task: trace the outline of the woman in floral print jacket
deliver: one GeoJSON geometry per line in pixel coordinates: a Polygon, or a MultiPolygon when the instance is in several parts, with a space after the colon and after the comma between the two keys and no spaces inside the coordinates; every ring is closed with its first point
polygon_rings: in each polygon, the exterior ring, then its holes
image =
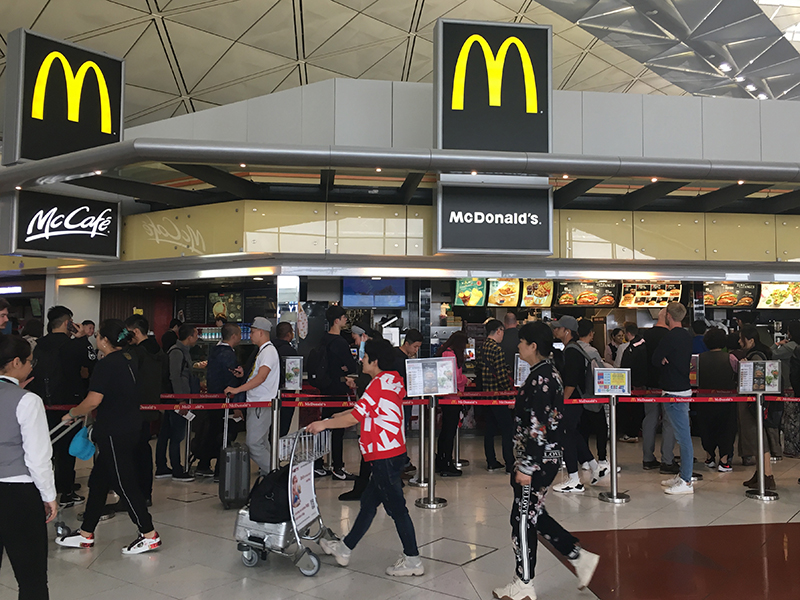
{"type": "Polygon", "coordinates": [[[587,586],[599,561],[598,556],[580,548],[578,541],[549,515],[544,506],[546,492],[561,468],[562,451],[559,443],[564,391],[560,375],[549,359],[553,349],[553,335],[549,326],[541,321],[524,325],[519,332],[520,339],[519,348],[520,357],[531,365],[530,374],[517,396],[514,410],[515,420],[514,448],[515,462],[511,482],[514,492],[514,502],[511,515],[512,539],[516,556],[516,573],[511,583],[493,591],[494,597],[504,600],[536,600],[533,583],[538,532],[571,562],[576,571],[579,590],[587,586]]]}

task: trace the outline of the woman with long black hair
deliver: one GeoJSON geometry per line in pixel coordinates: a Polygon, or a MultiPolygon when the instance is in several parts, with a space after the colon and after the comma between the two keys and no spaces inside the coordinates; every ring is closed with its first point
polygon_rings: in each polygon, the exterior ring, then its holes
{"type": "Polygon", "coordinates": [[[84,401],[64,416],[64,420],[70,420],[97,411],[92,437],[98,450],[90,478],[90,488],[82,525],[79,530],[57,538],[56,543],[61,546],[75,548],[92,548],[95,542],[94,531],[103,513],[108,491],[113,490],[125,501],[131,519],[139,531],[138,537],[121,551],[125,555],[139,554],[159,548],[161,541],[146,506],[146,502],[139,485],[134,457],[141,429],[141,417],[139,401],[136,392],[136,366],[126,349],[133,336],[119,319],[109,319],[102,323],[97,336],[98,349],[106,356],[97,363],[90,380],[89,393],[84,401]]]}
{"type": "Polygon", "coordinates": [[[47,569],[48,547],[46,525],[54,519],[58,511],[54,476],[51,464],[52,451],[43,401],[39,396],[20,387],[20,383],[27,381],[32,369],[32,353],[29,343],[21,337],[0,335],[0,505],[4,511],[0,523],[0,561],[4,552],[8,555],[18,583],[20,600],[48,600],[47,569]]]}
{"type": "MultiPolygon", "coordinates": [[[[437,472],[443,477],[461,476],[463,472],[455,466],[452,458],[455,437],[460,418],[461,406],[457,405],[441,405],[442,417],[441,431],[438,439],[436,464],[437,472]]],[[[462,330],[453,333],[440,348],[437,356],[444,357],[454,357],[456,361],[456,376],[457,392],[461,394],[465,391],[468,379],[463,373],[466,356],[467,336],[462,330]]],[[[447,395],[444,399],[451,399],[447,395]]]]}
{"type": "Polygon", "coordinates": [[[512,540],[516,556],[515,576],[509,585],[493,590],[494,597],[504,600],[536,600],[533,582],[537,553],[537,532],[549,541],[557,551],[567,558],[575,569],[580,590],[589,584],[599,561],[599,556],[581,548],[577,540],[547,513],[544,504],[546,492],[560,469],[564,388],[559,374],[549,359],[553,350],[553,334],[549,326],[541,321],[525,324],[520,330],[519,354],[531,367],[530,374],[517,396],[514,409],[514,449],[515,463],[511,477],[514,499],[511,515],[512,540]]]}

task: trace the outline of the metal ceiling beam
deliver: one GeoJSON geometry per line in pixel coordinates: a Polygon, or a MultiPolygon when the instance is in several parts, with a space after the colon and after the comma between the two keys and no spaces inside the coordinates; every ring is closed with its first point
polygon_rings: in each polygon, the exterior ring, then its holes
{"type": "Polygon", "coordinates": [[[320,187],[323,192],[325,197],[327,198],[328,194],[332,191],[334,186],[336,170],[325,169],[320,172],[320,187]]]}
{"type": "Polygon", "coordinates": [[[197,192],[106,176],[94,176],[68,181],[71,185],[114,193],[133,197],[144,203],[154,202],[172,207],[186,207],[234,199],[228,194],[223,195],[204,192],[197,192]]]}
{"type": "Polygon", "coordinates": [[[625,210],[636,211],[680,188],[688,184],[690,182],[661,181],[641,187],[637,190],[625,194],[621,199],[625,207],[625,210]]]}
{"type": "Polygon", "coordinates": [[[408,204],[416,192],[425,175],[425,172],[409,172],[403,183],[398,190],[398,193],[403,199],[404,204],[408,204]]]}
{"type": "Polygon", "coordinates": [[[751,194],[771,186],[771,184],[735,184],[726,186],[700,196],[693,201],[697,204],[693,210],[701,212],[710,212],[715,211],[727,205],[744,198],[751,194]]]}
{"type": "Polygon", "coordinates": [[[258,199],[262,197],[262,187],[258,184],[218,168],[206,165],[170,163],[165,166],[207,183],[219,189],[234,195],[242,199],[258,199]]]}
{"type": "Polygon", "coordinates": [[[760,201],[758,205],[759,209],[768,214],[779,214],[798,209],[800,209],[800,190],[796,190],[788,192],[766,199],[760,201]]]}
{"type": "Polygon", "coordinates": [[[554,208],[559,209],[563,208],[576,199],[603,181],[602,179],[577,179],[558,189],[553,192],[554,208]]]}

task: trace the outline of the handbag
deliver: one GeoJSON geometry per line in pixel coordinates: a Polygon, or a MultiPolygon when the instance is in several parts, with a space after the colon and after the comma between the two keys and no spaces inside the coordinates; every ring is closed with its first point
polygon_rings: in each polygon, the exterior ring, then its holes
{"type": "Polygon", "coordinates": [[[69,447],[69,454],[72,456],[81,460],[87,461],[93,458],[95,454],[95,446],[91,439],[91,428],[84,425],[73,438],[69,447]]]}

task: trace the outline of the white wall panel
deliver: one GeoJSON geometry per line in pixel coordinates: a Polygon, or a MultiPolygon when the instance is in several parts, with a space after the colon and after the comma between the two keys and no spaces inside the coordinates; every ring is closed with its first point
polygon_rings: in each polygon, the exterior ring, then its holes
{"type": "Polygon", "coordinates": [[[684,96],[667,96],[643,95],[643,148],[645,157],[703,159],[702,112],[702,103],[700,97],[684,96]]]}
{"type": "Polygon", "coordinates": [[[800,138],[797,134],[800,130],[800,109],[795,101],[760,101],[761,149],[761,160],[768,162],[800,162],[800,138]]]}
{"type": "Polygon", "coordinates": [[[703,128],[703,158],[713,160],[738,160],[761,161],[760,101],[723,98],[702,98],[703,128]]]}
{"type": "Polygon", "coordinates": [[[392,146],[400,148],[431,148],[433,144],[433,89],[430,84],[407,82],[392,82],[392,146]]]}
{"type": "Polygon", "coordinates": [[[302,119],[303,95],[302,88],[298,87],[276,93],[247,100],[247,142],[270,144],[302,144],[302,119]]]}
{"type": "Polygon", "coordinates": [[[335,127],[334,144],[348,146],[380,147],[387,148],[392,146],[392,82],[367,80],[335,79],[335,127]]]}
{"type": "Polygon", "coordinates": [[[124,140],[147,137],[152,138],[175,139],[193,139],[193,126],[195,115],[196,114],[192,113],[164,120],[129,128],[124,131],[124,140]]]}
{"type": "Polygon", "coordinates": [[[583,92],[583,154],[612,156],[641,157],[643,152],[642,133],[642,95],[612,94],[596,92],[583,92]]]}
{"type": "Polygon", "coordinates": [[[302,137],[301,143],[305,145],[334,145],[334,130],[335,80],[330,79],[302,87],[302,121],[301,125],[302,137]]]}
{"type": "Polygon", "coordinates": [[[552,120],[552,152],[559,154],[582,154],[583,148],[583,130],[582,93],[576,92],[553,90],[552,120]]]}
{"type": "Polygon", "coordinates": [[[246,102],[238,102],[233,104],[218,107],[199,112],[194,114],[193,129],[193,136],[195,140],[229,141],[233,142],[246,140],[247,134],[247,115],[246,102]]]}

